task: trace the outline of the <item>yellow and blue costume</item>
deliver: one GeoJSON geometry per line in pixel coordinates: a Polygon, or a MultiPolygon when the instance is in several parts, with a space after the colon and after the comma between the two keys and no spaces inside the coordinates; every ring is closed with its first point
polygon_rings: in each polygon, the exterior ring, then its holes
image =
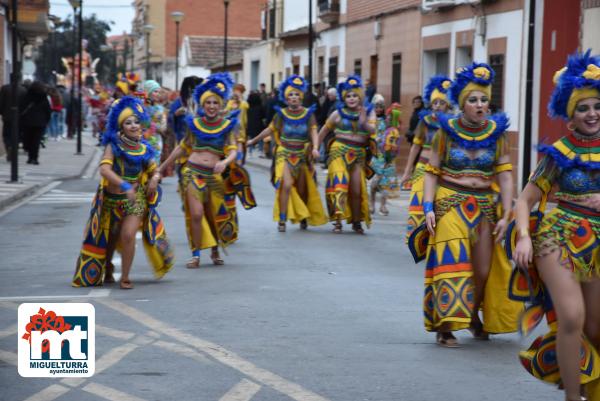
{"type": "MultiPolygon", "coordinates": [[[[335,125],[329,119],[326,124],[328,128],[333,131],[336,136],[331,142],[329,150],[329,156],[327,161],[328,171],[325,191],[328,211],[330,221],[336,222],[344,219],[349,223],[359,223],[364,221],[369,228],[371,221],[366,181],[367,177],[367,165],[370,147],[374,148],[376,143],[375,132],[371,133],[366,130],[363,125],[359,123],[359,113],[348,109],[340,104],[337,109],[340,119],[335,125]],[[360,216],[352,216],[349,195],[350,172],[357,167],[360,171],[360,216]],[[338,137],[340,135],[357,135],[365,139],[365,142],[356,142],[349,139],[338,137]]],[[[339,98],[343,100],[348,91],[356,92],[361,100],[364,100],[362,82],[358,76],[350,76],[346,81],[339,83],[337,88],[339,98]]],[[[367,117],[372,110],[372,105],[368,106],[367,117]]],[[[373,126],[376,121],[369,121],[373,126]]]]}
{"type": "Polygon", "coordinates": [[[142,121],[147,121],[148,117],[141,102],[137,99],[127,96],[113,103],[108,119],[108,127],[103,136],[103,144],[111,147],[114,159],[103,159],[100,164],[110,164],[114,172],[127,182],[137,185],[136,201],[133,205],[124,194],[114,194],[106,191],[107,181],[103,177],[92,203],[92,207],[84,233],[84,239],[72,283],[73,287],[99,286],[103,284],[108,262],[106,258],[109,242],[116,240],[113,236],[118,235],[120,225],[126,215],[134,215],[143,217],[142,229],[144,248],[157,278],[164,276],[174,264],[174,253],[166,234],[164,224],[157,209],[162,193],[160,186],[153,197],[147,199],[146,188],[149,179],[157,166],[154,159],[155,155],[153,148],[144,140],[140,142],[134,142],[118,135],[119,126],[128,116],[135,115],[142,121]]]}
{"type": "MultiPolygon", "coordinates": [[[[543,155],[530,179],[543,193],[540,210],[532,214],[530,221],[535,257],[544,256],[559,249],[562,265],[572,270],[577,278],[583,282],[600,278],[600,212],[577,204],[588,197],[600,193],[600,135],[589,136],[580,134],[575,131],[560,139],[551,145],[542,145],[539,150],[543,155]],[[555,194],[558,206],[544,215],[547,196],[556,185],[559,189],[555,194]]],[[[532,265],[527,272],[516,269],[511,280],[510,296],[530,303],[520,322],[522,334],[529,334],[541,321],[545,315],[550,331],[534,340],[529,349],[520,353],[521,363],[530,374],[539,379],[558,384],[561,380],[556,354],[557,319],[549,293],[538,276],[536,268],[532,265]]],[[[569,57],[567,66],[554,75],[556,87],[549,104],[550,115],[570,120],[578,101],[587,98],[600,98],[600,58],[591,56],[589,51],[584,54],[577,54],[569,57]]],[[[600,399],[600,359],[598,351],[586,337],[582,336],[580,367],[581,383],[586,385],[590,401],[600,399]]],[[[507,252],[511,254],[517,241],[513,223],[506,236],[507,252]]]]}
{"type": "MultiPolygon", "coordinates": [[[[237,240],[238,230],[235,212],[228,205],[225,198],[225,187],[222,175],[213,172],[213,167],[200,165],[187,160],[181,171],[181,186],[184,196],[184,208],[189,245],[192,252],[202,249],[212,248],[218,246],[226,247],[237,240]],[[190,193],[201,203],[210,206],[205,208],[202,220],[202,242],[199,248],[193,245],[191,230],[191,218],[186,194],[190,193]]],[[[220,117],[213,121],[208,120],[201,112],[195,117],[188,115],[185,119],[187,132],[179,145],[184,149],[187,156],[194,152],[208,152],[214,154],[220,158],[225,158],[226,154],[237,149],[234,131],[237,124],[236,118],[231,119],[220,117]]],[[[197,104],[202,105],[209,96],[215,96],[223,102],[230,96],[232,83],[230,75],[217,73],[210,76],[195,88],[193,96],[197,104]]],[[[235,206],[235,198],[232,205],[235,206]]]]}
{"type": "MultiPolygon", "coordinates": [[[[420,156],[414,169],[411,179],[411,190],[409,198],[409,203],[406,240],[408,240],[413,231],[423,223],[425,218],[423,211],[423,192],[424,184],[425,166],[429,161],[427,157],[420,156]]],[[[422,150],[427,151],[431,149],[431,143],[434,135],[440,127],[436,114],[429,109],[425,109],[419,113],[419,122],[413,140],[413,145],[420,146],[422,150]]],[[[424,99],[427,105],[431,105],[436,99],[444,100],[448,103],[447,92],[451,84],[451,80],[442,74],[431,78],[424,92],[424,99]]]]}
{"type": "MultiPolygon", "coordinates": [[[[307,225],[316,226],[325,224],[327,220],[317,188],[316,175],[315,169],[310,161],[309,154],[311,148],[310,135],[311,130],[316,130],[316,124],[314,116],[315,106],[308,108],[301,107],[297,110],[292,110],[288,107],[284,108],[276,107],[276,113],[269,127],[274,134],[275,146],[272,182],[275,189],[275,200],[273,210],[273,221],[284,222],[288,219],[295,224],[306,220],[307,225]],[[294,182],[289,195],[286,214],[281,212],[279,200],[284,171],[286,165],[294,182]],[[298,191],[299,179],[302,175],[306,186],[303,191],[298,191]],[[300,192],[305,194],[305,200],[300,196],[300,192]]],[[[297,91],[303,97],[308,85],[305,80],[297,75],[292,75],[280,85],[280,100],[284,102],[290,91],[297,91]]]]}
{"type": "MultiPolygon", "coordinates": [[[[464,126],[460,117],[440,114],[438,118],[440,126],[432,141],[432,151],[440,157],[440,167],[426,165],[425,172],[439,177],[434,199],[436,222],[435,236],[429,236],[424,222],[409,238],[409,246],[416,261],[426,260],[425,277],[424,308],[425,328],[429,331],[437,331],[444,326],[450,331],[469,328],[473,316],[479,312],[474,310],[474,291],[472,257],[472,249],[477,239],[479,225],[483,218],[492,226],[498,221],[497,194],[491,189],[477,189],[462,187],[443,179],[444,176],[459,177],[472,176],[492,181],[495,175],[512,169],[510,164],[498,164],[498,160],[508,152],[508,146],[505,132],[508,126],[508,118],[503,114],[491,115],[480,128],[471,128],[464,126]],[[467,151],[477,151],[478,156],[472,159],[467,151]]],[[[492,251],[490,271],[484,292],[483,307],[483,330],[489,333],[501,333],[517,331],[518,314],[522,309],[521,303],[508,300],[508,285],[511,267],[503,247],[497,243],[492,251]]],[[[465,97],[464,91],[481,90],[472,88],[477,85],[486,93],[490,93],[493,70],[488,65],[474,63],[458,73],[450,89],[455,91],[452,102],[462,105],[465,97]]]]}

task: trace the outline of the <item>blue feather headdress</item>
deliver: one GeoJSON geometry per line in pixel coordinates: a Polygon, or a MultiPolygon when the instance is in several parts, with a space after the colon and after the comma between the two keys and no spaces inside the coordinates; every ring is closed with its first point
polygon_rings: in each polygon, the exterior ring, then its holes
{"type": "Polygon", "coordinates": [[[462,108],[460,100],[463,90],[468,89],[469,84],[473,84],[479,87],[478,89],[487,88],[488,94],[489,96],[491,93],[491,85],[495,76],[495,72],[488,64],[474,62],[470,65],[459,69],[456,74],[455,78],[449,90],[449,96],[452,103],[462,108]]]}
{"type": "Polygon", "coordinates": [[[358,90],[360,98],[364,99],[363,88],[363,84],[360,76],[356,75],[351,75],[344,81],[338,83],[337,87],[338,95],[339,99],[343,102],[345,97],[346,92],[352,90],[358,90]]]}
{"type": "Polygon", "coordinates": [[[112,137],[116,138],[120,129],[119,117],[126,109],[130,109],[134,115],[138,117],[142,125],[148,124],[150,122],[150,118],[144,106],[142,101],[138,98],[131,96],[126,96],[113,102],[108,114],[106,130],[103,134],[103,144],[105,145],[110,142],[112,137]]]}
{"type": "Polygon", "coordinates": [[[279,87],[279,100],[283,103],[287,104],[286,97],[286,90],[289,86],[298,90],[303,94],[307,92],[308,88],[308,84],[305,79],[297,75],[292,75],[282,82],[279,87]]]}
{"type": "Polygon", "coordinates": [[[436,90],[447,98],[448,91],[452,83],[452,82],[447,76],[443,75],[436,75],[431,77],[428,83],[424,89],[424,99],[427,105],[429,105],[432,103],[431,96],[436,90]]]}
{"type": "Polygon", "coordinates": [[[548,106],[548,112],[551,117],[560,117],[567,120],[571,118],[573,110],[577,102],[586,96],[577,98],[577,91],[585,88],[598,91],[600,94],[600,57],[596,56],[591,56],[591,48],[584,53],[575,53],[569,56],[566,67],[558,71],[554,77],[555,88],[551,96],[548,106]],[[572,95],[576,95],[573,99],[572,95]]]}
{"type": "Polygon", "coordinates": [[[201,107],[201,99],[204,94],[209,91],[218,96],[225,102],[229,99],[232,93],[232,88],[234,83],[230,73],[215,73],[210,76],[194,89],[193,96],[194,101],[201,107]]]}

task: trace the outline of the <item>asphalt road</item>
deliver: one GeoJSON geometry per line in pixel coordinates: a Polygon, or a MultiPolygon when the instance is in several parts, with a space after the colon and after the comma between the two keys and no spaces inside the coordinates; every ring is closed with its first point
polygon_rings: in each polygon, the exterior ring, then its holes
{"type": "Polygon", "coordinates": [[[493,336],[491,342],[474,341],[467,332],[458,333],[461,349],[445,349],[435,345],[433,335],[423,330],[421,304],[423,287],[422,266],[415,266],[403,242],[406,200],[395,201],[388,217],[376,216],[373,226],[363,237],[348,231],[342,235],[331,234],[329,225],[304,231],[289,225],[287,234],[278,233],[270,215],[274,196],[265,169],[250,168],[259,207],[251,211],[239,210],[241,230],[239,241],[228,249],[223,268],[209,265],[208,254],[203,254],[201,270],[189,270],[184,267],[188,254],[178,194],[173,178],[165,180],[163,202],[160,208],[170,238],[176,248],[177,266],[163,279],[155,282],[139,243],[131,276],[136,288],[126,292],[114,285],[97,288],[71,288],[70,283],[96,181],[80,180],[65,181],[47,193],[0,217],[0,400],[156,401],[179,400],[236,401],[298,400],[307,401],[395,401],[563,400],[561,392],[530,377],[520,366],[516,353],[532,340],[522,340],[516,335],[493,336]],[[87,379],[43,379],[21,378],[17,372],[16,309],[21,302],[34,302],[42,297],[49,302],[90,302],[96,307],[96,375],[87,379]]]}

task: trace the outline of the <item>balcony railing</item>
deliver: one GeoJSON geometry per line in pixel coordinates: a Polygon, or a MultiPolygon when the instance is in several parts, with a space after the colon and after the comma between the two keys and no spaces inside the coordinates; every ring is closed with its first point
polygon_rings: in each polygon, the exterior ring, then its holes
{"type": "Polygon", "coordinates": [[[323,22],[331,24],[332,23],[337,23],[339,20],[340,11],[340,7],[339,0],[319,0],[318,3],[319,17],[323,22]]]}
{"type": "Polygon", "coordinates": [[[480,0],[422,0],[422,10],[428,11],[441,8],[452,7],[457,6],[463,4],[471,4],[478,3],[483,0],[480,0]]]}

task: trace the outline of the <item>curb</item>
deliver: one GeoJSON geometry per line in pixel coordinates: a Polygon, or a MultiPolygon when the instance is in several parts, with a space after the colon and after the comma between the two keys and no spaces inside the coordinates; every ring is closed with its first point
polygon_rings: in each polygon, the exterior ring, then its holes
{"type": "Polygon", "coordinates": [[[101,153],[98,148],[94,147],[92,148],[93,154],[87,161],[79,173],[68,176],[56,177],[47,181],[28,186],[25,185],[23,189],[15,192],[15,193],[0,201],[0,213],[11,206],[32,195],[41,189],[57,181],[61,181],[77,179],[83,176],[87,169],[91,164],[94,159],[98,157],[97,155],[101,153]]]}

